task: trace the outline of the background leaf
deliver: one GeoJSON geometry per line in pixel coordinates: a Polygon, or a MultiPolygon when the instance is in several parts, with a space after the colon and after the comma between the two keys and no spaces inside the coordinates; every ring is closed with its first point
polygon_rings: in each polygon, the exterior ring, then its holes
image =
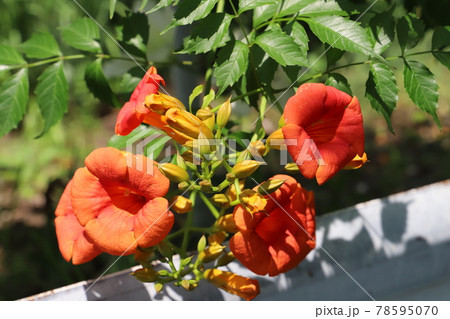
{"type": "Polygon", "coordinates": [[[259,46],[266,52],[270,55],[269,56],[283,66],[290,65],[299,65],[303,66],[308,65],[308,61],[304,55],[304,52],[295,41],[280,30],[270,30],[265,32],[259,36],[255,39],[255,43],[259,46]]]}
{"type": "Polygon", "coordinates": [[[342,75],[338,73],[330,73],[324,85],[328,85],[336,88],[350,95],[351,96],[353,96],[352,91],[348,82],[346,78],[342,75]]]}
{"type": "Polygon", "coordinates": [[[121,105],[112,91],[104,74],[102,67],[102,59],[97,59],[92,62],[86,66],[85,73],[85,80],[88,88],[91,93],[97,98],[101,101],[111,106],[120,107],[121,105]]]}
{"type": "Polygon", "coordinates": [[[450,45],[450,26],[445,26],[443,27],[438,27],[433,34],[432,43],[433,56],[440,62],[450,70],[450,52],[436,52],[436,50],[442,50],[450,45]]]}
{"type": "Polygon", "coordinates": [[[384,116],[390,130],[393,132],[391,121],[391,115],[396,106],[398,99],[398,88],[394,74],[390,67],[383,63],[376,62],[371,64],[369,77],[366,83],[366,98],[370,101],[372,108],[384,116]]]}
{"type": "Polygon", "coordinates": [[[43,59],[61,55],[61,53],[57,43],[53,35],[47,32],[40,32],[38,33],[33,33],[30,39],[29,39],[22,44],[21,47],[23,51],[28,57],[33,58],[43,59]]]}
{"type": "Polygon", "coordinates": [[[182,1],[178,6],[177,10],[174,15],[174,17],[170,25],[165,28],[161,33],[162,34],[166,32],[175,26],[184,25],[190,24],[195,21],[203,18],[209,15],[210,11],[211,12],[218,0],[191,0],[187,1],[182,1]]]}
{"type": "Polygon", "coordinates": [[[305,19],[314,34],[323,42],[327,43],[331,46],[342,50],[376,57],[382,59],[377,53],[373,51],[371,43],[364,29],[355,22],[339,16],[321,16],[310,19],[305,19]]]}
{"type": "Polygon", "coordinates": [[[248,60],[249,50],[248,46],[240,41],[231,41],[224,47],[219,51],[215,66],[216,67],[214,72],[217,82],[217,84],[220,88],[218,95],[219,95],[229,86],[231,86],[238,81],[240,77],[244,74],[247,69],[248,65],[248,60]]]}
{"type": "Polygon", "coordinates": [[[18,51],[12,47],[7,45],[0,45],[0,65],[14,65],[25,64],[26,62],[22,57],[18,51]]]}
{"type": "Polygon", "coordinates": [[[419,108],[432,115],[433,118],[436,124],[440,127],[440,123],[436,113],[439,98],[438,85],[431,71],[426,66],[419,62],[410,60],[405,60],[404,67],[404,82],[405,88],[411,99],[419,108]]]}
{"type": "Polygon", "coordinates": [[[98,27],[95,22],[88,18],[81,18],[74,21],[67,26],[61,28],[63,40],[69,45],[77,49],[85,51],[94,52],[99,52],[101,48],[99,43],[95,39],[100,39],[99,31],[98,27]]]}
{"type": "Polygon", "coordinates": [[[301,24],[297,22],[293,22],[292,24],[288,25],[288,27],[290,31],[286,30],[287,33],[291,36],[294,41],[299,47],[302,52],[302,56],[306,58],[309,47],[308,45],[309,39],[305,29],[304,28],[301,24]]]}
{"type": "Polygon", "coordinates": [[[18,123],[22,120],[26,110],[28,99],[29,90],[28,73],[28,69],[21,69],[21,70],[5,81],[0,88],[0,137],[17,127],[18,123]]]}
{"type": "Polygon", "coordinates": [[[41,135],[45,134],[52,126],[59,122],[68,109],[68,85],[65,76],[62,62],[58,62],[51,65],[45,69],[43,73],[39,77],[37,86],[35,92],[37,96],[37,101],[44,123],[44,127],[41,135]]]}
{"type": "Polygon", "coordinates": [[[197,25],[189,37],[184,40],[184,49],[177,53],[188,53],[195,52],[196,54],[205,53],[225,45],[227,38],[229,26],[233,18],[231,15],[222,13],[212,13],[197,25]]]}
{"type": "Polygon", "coordinates": [[[303,8],[298,11],[298,15],[312,17],[318,16],[322,16],[339,15],[344,16],[348,15],[346,11],[342,10],[338,3],[334,1],[328,1],[321,0],[317,1],[310,1],[312,3],[303,8]]]}
{"type": "Polygon", "coordinates": [[[116,0],[110,0],[109,13],[109,17],[111,20],[114,15],[115,8],[116,4],[116,0]]]}
{"type": "Polygon", "coordinates": [[[325,49],[326,51],[325,56],[326,54],[327,64],[328,68],[334,64],[341,59],[342,56],[344,55],[345,51],[334,48],[326,44],[325,45],[325,49]]]}
{"type": "Polygon", "coordinates": [[[397,35],[398,39],[402,52],[403,52],[416,46],[420,40],[423,38],[425,27],[424,23],[420,20],[415,17],[415,15],[410,13],[410,14],[404,16],[398,21],[397,26],[397,35]]]}
{"type": "Polygon", "coordinates": [[[162,0],[158,2],[153,8],[146,12],[146,14],[147,14],[151,13],[160,9],[171,5],[174,1],[175,0],[162,0]]]}
{"type": "Polygon", "coordinates": [[[125,17],[120,17],[120,24],[117,28],[118,34],[118,40],[122,47],[129,53],[146,59],[147,55],[147,45],[149,38],[149,32],[150,28],[148,18],[144,13],[134,12],[127,12],[125,17]]]}
{"type": "Polygon", "coordinates": [[[371,35],[373,39],[374,45],[374,51],[380,54],[386,50],[391,44],[394,40],[395,36],[395,19],[392,14],[392,11],[377,13],[370,21],[369,23],[371,35]]]}

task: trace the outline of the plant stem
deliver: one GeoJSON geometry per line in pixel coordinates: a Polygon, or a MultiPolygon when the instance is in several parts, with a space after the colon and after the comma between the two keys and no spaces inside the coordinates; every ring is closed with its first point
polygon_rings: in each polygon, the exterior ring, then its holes
{"type": "Polygon", "coordinates": [[[211,202],[206,196],[203,192],[199,192],[200,197],[215,218],[218,219],[220,214],[219,212],[214,206],[211,202]]]}
{"type": "MultiPolygon", "coordinates": [[[[186,224],[184,226],[184,231],[181,249],[182,251],[183,256],[185,255],[188,247],[189,241],[189,235],[190,229],[192,226],[194,209],[191,209],[187,214],[186,224]]],[[[193,191],[190,195],[189,200],[192,202],[192,206],[195,207],[195,200],[197,193],[197,191],[193,191]]]]}

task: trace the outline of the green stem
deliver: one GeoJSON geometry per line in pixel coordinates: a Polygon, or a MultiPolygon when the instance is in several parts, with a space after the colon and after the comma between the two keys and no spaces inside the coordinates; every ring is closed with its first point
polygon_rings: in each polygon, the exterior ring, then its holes
{"type": "MultiPolygon", "coordinates": [[[[208,233],[210,232],[210,228],[208,227],[190,227],[188,228],[190,232],[208,233]]],[[[170,234],[165,238],[167,239],[171,239],[179,236],[183,234],[184,234],[185,230],[185,228],[184,228],[170,234]]],[[[180,252],[179,249],[174,249],[178,252],[180,252]]],[[[175,245],[174,248],[176,247],[175,245]]]]}
{"type": "Polygon", "coordinates": [[[204,193],[200,192],[199,193],[200,197],[208,208],[212,214],[216,219],[218,219],[220,214],[219,212],[211,202],[206,196],[204,193]]]}
{"type": "MultiPolygon", "coordinates": [[[[190,229],[192,226],[193,219],[194,209],[190,209],[192,210],[187,213],[187,216],[186,223],[184,227],[184,231],[181,249],[182,250],[183,258],[186,253],[188,247],[189,241],[189,235],[190,229]]],[[[197,193],[196,191],[192,191],[190,195],[189,199],[192,203],[193,208],[195,205],[195,200],[197,193]]]]}

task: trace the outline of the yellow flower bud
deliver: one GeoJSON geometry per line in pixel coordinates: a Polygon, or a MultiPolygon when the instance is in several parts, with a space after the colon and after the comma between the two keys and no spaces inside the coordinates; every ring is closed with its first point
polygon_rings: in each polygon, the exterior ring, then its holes
{"type": "Polygon", "coordinates": [[[184,110],[175,108],[172,108],[167,111],[165,115],[168,126],[164,129],[172,138],[181,144],[185,144],[187,141],[191,141],[199,136],[201,131],[208,139],[212,139],[213,135],[211,131],[199,118],[192,114],[184,110]]]}
{"type": "Polygon", "coordinates": [[[278,123],[278,127],[281,128],[286,125],[284,117],[285,116],[281,116],[278,123]]]}
{"type": "Polygon", "coordinates": [[[212,261],[218,258],[222,253],[226,246],[223,246],[219,244],[216,244],[209,246],[204,250],[198,254],[198,259],[199,259],[201,263],[207,263],[212,261]]]}
{"type": "Polygon", "coordinates": [[[164,115],[169,108],[175,108],[185,110],[185,108],[181,101],[171,96],[161,93],[157,93],[155,94],[151,94],[146,96],[145,101],[145,106],[150,109],[154,112],[164,115]]]}
{"type": "Polygon", "coordinates": [[[281,129],[279,129],[270,134],[266,141],[266,146],[272,149],[280,150],[283,145],[285,146],[284,140],[284,136],[281,129]]]}
{"type": "Polygon", "coordinates": [[[349,163],[345,165],[343,169],[358,169],[362,167],[368,160],[367,155],[365,152],[361,157],[358,155],[355,156],[349,163]]]}
{"type": "Polygon", "coordinates": [[[188,199],[182,196],[178,195],[173,197],[172,197],[170,201],[170,209],[177,213],[182,214],[186,213],[192,210],[192,202],[188,199]]]}
{"type": "Polygon", "coordinates": [[[230,199],[224,194],[216,194],[212,196],[211,201],[216,205],[220,207],[228,207],[230,202],[230,199]]]}
{"type": "Polygon", "coordinates": [[[184,170],[178,166],[174,164],[170,163],[161,163],[157,165],[159,169],[162,173],[164,175],[170,180],[177,183],[186,182],[190,180],[189,174],[184,170]]]}
{"type": "MultiPolygon", "coordinates": [[[[235,185],[233,184],[231,184],[227,189],[225,193],[225,194],[229,199],[230,201],[234,201],[237,199],[237,195],[235,185]]],[[[244,189],[245,185],[245,180],[240,180],[239,183],[239,188],[241,192],[244,189]]]]}
{"type": "Polygon", "coordinates": [[[299,169],[296,163],[288,163],[288,165],[287,163],[283,169],[289,172],[298,172],[299,170],[299,169]]]}
{"type": "Polygon", "coordinates": [[[251,142],[249,148],[253,153],[255,151],[260,154],[258,155],[264,156],[266,153],[266,147],[262,141],[260,140],[256,140],[258,141],[251,142]]]}
{"type": "Polygon", "coordinates": [[[223,255],[217,260],[216,267],[219,267],[224,266],[235,260],[235,256],[234,255],[231,251],[226,254],[223,255]]]}
{"type": "Polygon", "coordinates": [[[214,130],[215,120],[215,114],[211,112],[211,109],[208,105],[208,107],[200,109],[197,111],[196,116],[201,119],[204,124],[212,131],[214,130]]]}
{"type": "Polygon", "coordinates": [[[219,109],[217,115],[217,124],[219,129],[225,127],[229,119],[231,112],[231,96],[227,101],[222,104],[219,109]]]}
{"type": "Polygon", "coordinates": [[[204,273],[204,278],[219,288],[224,290],[229,293],[237,295],[242,298],[246,300],[251,300],[257,296],[260,292],[259,284],[257,280],[245,277],[239,276],[231,272],[219,270],[220,269],[207,269],[204,273]]]}
{"type": "Polygon", "coordinates": [[[277,190],[282,186],[285,181],[286,180],[273,179],[269,179],[258,186],[257,190],[259,194],[264,195],[266,195],[276,191],[277,190]]]}
{"type": "Polygon", "coordinates": [[[259,212],[264,212],[265,208],[267,204],[267,199],[262,195],[252,190],[249,189],[243,190],[239,196],[239,200],[244,208],[250,213],[253,214],[259,212]]]}
{"type": "Polygon", "coordinates": [[[209,236],[208,237],[208,243],[210,246],[214,245],[218,245],[222,244],[225,239],[227,235],[224,231],[221,231],[214,233],[209,236]]]}
{"type": "Polygon", "coordinates": [[[201,180],[203,181],[199,182],[200,189],[204,192],[210,192],[212,188],[212,185],[210,181],[206,180],[201,180]]]}
{"type": "Polygon", "coordinates": [[[233,173],[234,174],[236,178],[241,179],[246,177],[250,175],[256,171],[260,165],[261,163],[257,161],[253,160],[244,160],[244,161],[237,163],[232,169],[231,173],[233,173]]]}
{"type": "Polygon", "coordinates": [[[200,155],[209,154],[211,151],[211,146],[209,142],[209,139],[200,131],[198,138],[193,140],[194,149],[194,153],[198,154],[196,155],[200,155]]]}
{"type": "Polygon", "coordinates": [[[223,216],[222,216],[217,220],[216,225],[219,229],[229,233],[234,233],[238,232],[237,226],[236,225],[234,221],[233,214],[227,214],[223,216]]]}

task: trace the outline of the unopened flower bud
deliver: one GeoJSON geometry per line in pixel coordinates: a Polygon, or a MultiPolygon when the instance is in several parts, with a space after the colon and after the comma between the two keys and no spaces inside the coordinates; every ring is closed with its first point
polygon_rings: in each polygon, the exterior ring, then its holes
{"type": "Polygon", "coordinates": [[[223,231],[218,231],[220,232],[216,232],[208,236],[208,243],[210,246],[215,245],[221,245],[227,236],[227,234],[223,231]]]}
{"type": "Polygon", "coordinates": [[[366,152],[362,156],[356,155],[349,163],[345,165],[343,169],[358,169],[360,168],[368,161],[366,152]]]}
{"type": "MultiPolygon", "coordinates": [[[[231,184],[227,189],[225,193],[225,194],[230,200],[231,201],[235,201],[237,198],[237,194],[236,189],[234,184],[231,184]]],[[[245,185],[245,180],[240,180],[239,183],[239,188],[241,192],[244,189],[245,185]]]]}
{"type": "Polygon", "coordinates": [[[206,180],[202,180],[199,184],[201,191],[206,192],[210,192],[212,189],[212,185],[210,181],[206,180]]]}
{"type": "Polygon", "coordinates": [[[299,170],[299,169],[296,163],[288,163],[288,165],[287,163],[283,169],[289,172],[298,172],[299,170]]]}
{"type": "Polygon", "coordinates": [[[201,130],[200,132],[197,139],[193,140],[194,149],[194,153],[197,154],[201,155],[208,154],[211,152],[211,146],[207,137],[201,130]]]}
{"type": "Polygon", "coordinates": [[[162,283],[155,283],[154,288],[156,292],[156,293],[160,293],[162,291],[163,287],[164,287],[162,283]]]}
{"type": "Polygon", "coordinates": [[[281,128],[286,125],[284,117],[285,116],[281,116],[278,123],[278,127],[281,128]]]}
{"type": "Polygon", "coordinates": [[[259,155],[264,156],[266,153],[266,147],[262,141],[260,140],[256,140],[258,141],[251,142],[249,147],[252,152],[256,151],[259,155]]]}
{"type": "Polygon", "coordinates": [[[234,255],[231,251],[226,254],[223,255],[217,260],[216,267],[226,266],[227,265],[231,262],[235,260],[235,256],[234,255]]]}
{"type": "Polygon", "coordinates": [[[232,171],[230,172],[234,174],[236,178],[241,179],[246,177],[250,175],[256,171],[260,165],[261,163],[257,161],[253,160],[246,160],[236,164],[232,169],[232,171]]]}
{"type": "Polygon", "coordinates": [[[284,138],[284,136],[281,129],[279,129],[270,134],[266,141],[266,146],[272,149],[280,150],[283,145],[285,145],[284,138]]]}
{"type": "Polygon", "coordinates": [[[204,273],[204,278],[219,288],[236,295],[248,301],[256,297],[260,292],[259,284],[257,280],[239,276],[231,272],[219,270],[220,269],[207,269],[204,273]]]}
{"type": "Polygon", "coordinates": [[[216,194],[212,196],[211,201],[216,205],[220,207],[228,207],[230,202],[230,199],[224,194],[216,194]]]}
{"type": "Polygon", "coordinates": [[[159,169],[162,173],[164,175],[170,180],[177,183],[186,182],[190,180],[189,174],[184,170],[180,167],[174,164],[170,163],[165,163],[161,164],[157,164],[159,169]]]}
{"type": "Polygon", "coordinates": [[[230,182],[230,183],[234,182],[234,181],[236,178],[235,174],[231,172],[229,173],[227,173],[226,176],[226,180],[230,182]]]}
{"type": "Polygon", "coordinates": [[[189,199],[179,195],[172,197],[170,201],[170,209],[177,213],[182,214],[186,213],[192,210],[192,203],[189,199]]]}
{"type": "Polygon", "coordinates": [[[219,129],[225,127],[229,119],[231,112],[231,105],[230,100],[231,102],[231,96],[227,101],[222,104],[219,109],[217,115],[217,124],[219,129]]]}
{"type": "Polygon", "coordinates": [[[159,279],[159,275],[157,272],[150,268],[141,268],[131,273],[136,279],[137,279],[142,282],[153,282],[159,279]]]}
{"type": "Polygon", "coordinates": [[[201,263],[207,263],[212,261],[218,258],[222,253],[225,248],[226,247],[219,244],[215,244],[210,246],[209,246],[198,255],[198,258],[201,263]]]}
{"type": "Polygon", "coordinates": [[[214,129],[215,121],[215,114],[211,112],[211,108],[210,107],[206,107],[206,108],[199,109],[196,114],[197,117],[200,118],[211,131],[214,129]]]}
{"type": "Polygon", "coordinates": [[[178,166],[184,170],[186,170],[187,167],[186,166],[185,162],[183,158],[180,154],[177,153],[176,159],[177,165],[178,166]]]}
{"type": "Polygon", "coordinates": [[[190,184],[186,182],[182,182],[178,184],[178,189],[182,191],[184,191],[188,189],[190,185],[188,185],[190,184]]]}
{"type": "Polygon", "coordinates": [[[257,190],[259,194],[264,195],[266,195],[276,191],[277,190],[282,186],[285,181],[286,180],[273,179],[269,179],[258,186],[257,190]]]}
{"type": "Polygon", "coordinates": [[[237,226],[236,225],[234,221],[233,214],[227,214],[222,216],[217,220],[216,225],[219,229],[229,233],[234,233],[238,232],[237,226]]]}

